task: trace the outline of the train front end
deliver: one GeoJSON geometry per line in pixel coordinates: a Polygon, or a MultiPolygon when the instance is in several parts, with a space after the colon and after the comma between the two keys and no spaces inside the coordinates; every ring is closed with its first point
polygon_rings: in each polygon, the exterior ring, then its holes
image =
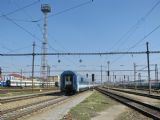
{"type": "Polygon", "coordinates": [[[60,88],[63,93],[64,91],[66,95],[71,95],[75,93],[77,88],[76,82],[77,84],[76,80],[77,80],[76,74],[72,71],[65,71],[61,74],[60,87],[60,88]]]}

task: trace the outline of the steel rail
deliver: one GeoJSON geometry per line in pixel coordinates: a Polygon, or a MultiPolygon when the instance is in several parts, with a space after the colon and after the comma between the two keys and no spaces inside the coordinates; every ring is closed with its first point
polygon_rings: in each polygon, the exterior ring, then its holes
{"type": "Polygon", "coordinates": [[[57,99],[63,96],[58,96],[54,98],[51,98],[44,100],[32,103],[25,105],[20,106],[13,108],[0,111],[1,115],[9,113],[17,110],[27,108],[29,106],[37,105],[42,103],[50,101],[54,99],[57,99]]]}
{"type": "Polygon", "coordinates": [[[61,94],[58,92],[44,92],[46,93],[42,93],[27,95],[21,96],[17,96],[9,98],[1,98],[0,101],[1,104],[5,104],[5,103],[17,101],[27,99],[33,98],[46,95],[53,94],[61,94]]]}
{"type": "Polygon", "coordinates": [[[130,98],[128,97],[123,96],[109,91],[109,90],[102,88],[96,88],[96,90],[116,100],[134,109],[138,111],[146,116],[147,116],[154,119],[155,120],[160,120],[160,108],[144,103],[130,98]]]}
{"type": "MultiPolygon", "coordinates": [[[[0,91],[0,95],[1,93],[10,92],[27,92],[25,91],[30,92],[33,90],[31,88],[27,89],[29,88],[26,89],[18,88],[1,88],[0,91]]],[[[51,91],[52,90],[53,91],[55,89],[51,88],[46,89],[48,88],[44,89],[37,88],[39,89],[34,89],[35,92],[36,90],[36,92],[41,90],[44,91],[51,91]]]]}
{"type": "Polygon", "coordinates": [[[33,103],[35,104],[26,105],[24,108],[20,109],[22,108],[17,109],[19,108],[16,109],[16,107],[14,111],[14,108],[12,111],[6,112],[4,115],[2,111],[2,115],[0,116],[0,120],[14,120],[16,119],[32,113],[44,108],[48,107],[49,106],[57,104],[69,98],[70,97],[64,96],[63,97],[59,97],[56,99],[52,99],[37,103],[38,104],[33,103]]]}
{"type": "Polygon", "coordinates": [[[155,95],[144,93],[131,91],[121,89],[113,88],[108,88],[115,91],[123,92],[136,95],[147,97],[160,100],[160,96],[156,95],[155,95]]]}

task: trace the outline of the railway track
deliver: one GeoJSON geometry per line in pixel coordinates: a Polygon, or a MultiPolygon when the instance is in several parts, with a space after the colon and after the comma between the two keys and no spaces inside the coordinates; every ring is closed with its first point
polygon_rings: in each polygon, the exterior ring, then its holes
{"type": "Polygon", "coordinates": [[[56,96],[58,97],[48,99],[46,100],[41,101],[34,103],[29,104],[22,106],[6,110],[0,112],[0,120],[14,120],[16,119],[24,116],[37,111],[46,107],[57,104],[69,98],[70,97],[64,96],[56,96]]]}
{"type": "Polygon", "coordinates": [[[55,92],[51,91],[53,92],[47,92],[32,94],[28,95],[18,96],[7,98],[0,98],[0,103],[2,104],[6,103],[20,100],[33,98],[46,95],[53,94],[59,94],[59,92],[55,92]]]}
{"type": "MultiPolygon", "coordinates": [[[[144,91],[149,92],[149,89],[145,88],[136,88],[136,90],[144,91]]],[[[160,93],[160,90],[159,89],[155,89],[153,87],[151,91],[154,93],[160,93]]],[[[131,88],[133,87],[124,87],[127,89],[135,90],[135,87],[131,88]]],[[[122,88],[123,90],[123,87],[119,87],[117,88],[122,88]]]]}
{"type": "MultiPolygon", "coordinates": [[[[115,91],[124,92],[126,93],[138,95],[151,98],[156,99],[160,99],[160,96],[159,95],[155,95],[144,93],[131,91],[121,89],[115,88],[108,88],[115,91]]],[[[104,88],[106,88],[105,86],[104,88]]]]}
{"type": "MultiPolygon", "coordinates": [[[[4,93],[13,92],[23,92],[21,91],[25,92],[29,92],[33,90],[31,89],[33,88],[2,88],[4,89],[0,88],[0,93],[4,93]]],[[[43,89],[39,88],[35,88],[33,89],[34,91],[38,91],[43,90],[44,91],[55,90],[58,88],[53,88],[55,87],[51,88],[41,88],[43,89]]]]}
{"type": "Polygon", "coordinates": [[[122,103],[140,112],[146,116],[147,116],[154,119],[155,120],[160,120],[160,108],[144,103],[130,98],[125,96],[120,95],[112,92],[111,91],[104,88],[97,88],[95,89],[102,93],[122,103]]]}

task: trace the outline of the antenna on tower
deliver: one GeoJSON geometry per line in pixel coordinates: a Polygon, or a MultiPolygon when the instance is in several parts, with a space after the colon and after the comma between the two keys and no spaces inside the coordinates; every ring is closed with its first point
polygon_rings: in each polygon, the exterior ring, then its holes
{"type": "Polygon", "coordinates": [[[43,12],[44,16],[44,23],[43,28],[44,26],[43,30],[44,28],[43,33],[43,38],[42,47],[42,51],[41,66],[41,76],[44,82],[45,81],[47,80],[47,65],[48,67],[47,60],[47,55],[46,55],[48,47],[48,31],[47,33],[48,25],[48,13],[51,12],[51,6],[50,8],[49,4],[42,4],[41,7],[41,11],[43,12]]]}

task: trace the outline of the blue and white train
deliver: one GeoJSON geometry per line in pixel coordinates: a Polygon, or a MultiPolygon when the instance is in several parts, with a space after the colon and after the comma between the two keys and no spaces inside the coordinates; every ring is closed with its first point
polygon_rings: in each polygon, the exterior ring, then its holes
{"type": "MultiPolygon", "coordinates": [[[[11,76],[4,76],[1,78],[0,85],[0,86],[5,87],[31,87],[32,85],[32,80],[30,79],[22,79],[24,80],[20,79],[15,78],[17,77],[11,76]]],[[[47,86],[55,86],[55,82],[45,82],[45,83],[39,80],[35,79],[33,81],[33,86],[37,87],[41,87],[44,86],[42,87],[47,86]]]]}
{"type": "Polygon", "coordinates": [[[75,94],[77,92],[83,91],[89,89],[93,87],[93,83],[92,85],[91,80],[83,76],[72,71],[65,71],[61,74],[60,79],[60,87],[61,91],[66,93],[68,95],[75,94]]]}

